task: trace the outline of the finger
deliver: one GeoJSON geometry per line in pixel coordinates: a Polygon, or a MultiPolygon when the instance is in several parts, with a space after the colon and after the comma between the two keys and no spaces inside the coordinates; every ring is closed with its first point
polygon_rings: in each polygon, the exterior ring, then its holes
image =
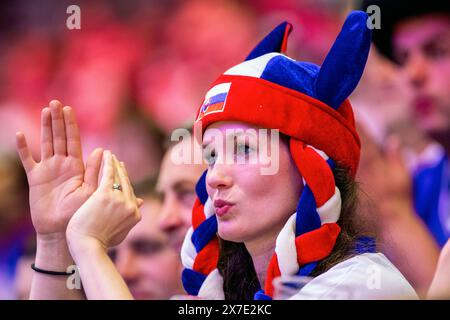
{"type": "Polygon", "coordinates": [[[54,154],[63,155],[67,155],[67,144],[65,128],[63,112],[61,103],[57,100],[52,100],[49,105],[51,112],[52,124],[53,144],[54,154]]]}
{"type": "Polygon", "coordinates": [[[52,157],[54,153],[53,150],[52,124],[52,121],[50,108],[47,107],[42,110],[41,115],[41,160],[47,158],[52,157]]]}
{"type": "Polygon", "coordinates": [[[138,208],[139,208],[144,204],[144,200],[141,198],[136,198],[138,208]]]}
{"type": "Polygon", "coordinates": [[[102,175],[101,179],[100,186],[103,190],[110,190],[115,182],[114,179],[115,175],[115,171],[114,164],[111,152],[108,150],[103,152],[103,160],[102,164],[103,166],[102,171],[102,175]]]}
{"type": "MultiPolygon", "coordinates": [[[[123,188],[118,172],[117,160],[114,154],[112,154],[113,163],[115,171],[114,179],[114,183],[116,183],[118,184],[123,188]]],[[[121,191],[120,189],[119,191],[121,191]]]]}
{"type": "Polygon", "coordinates": [[[31,170],[32,170],[36,163],[35,162],[28,147],[25,136],[22,132],[17,132],[16,135],[16,142],[17,150],[23,166],[25,170],[27,173],[31,170]]]}
{"type": "Polygon", "coordinates": [[[132,198],[137,202],[137,199],[135,194],[134,191],[133,187],[130,181],[128,173],[124,162],[120,162],[121,167],[125,175],[126,179],[127,182],[130,188],[131,194],[132,194],[132,198]]]}
{"type": "Polygon", "coordinates": [[[98,186],[99,176],[101,165],[102,163],[103,149],[99,148],[96,148],[89,156],[87,161],[86,164],[86,169],[84,175],[84,182],[88,184],[92,189],[92,190],[96,190],[98,186]]]}
{"type": "Polygon", "coordinates": [[[82,159],[82,150],[81,146],[80,135],[78,126],[73,109],[68,106],[64,106],[63,111],[64,121],[66,134],[67,144],[67,153],[69,156],[73,156],[77,158],[82,159]]]}
{"type": "Polygon", "coordinates": [[[131,187],[124,171],[116,156],[114,154],[113,156],[114,162],[116,169],[118,180],[118,181],[122,187],[122,191],[127,200],[132,201],[134,200],[133,193],[131,189],[131,187]]]}

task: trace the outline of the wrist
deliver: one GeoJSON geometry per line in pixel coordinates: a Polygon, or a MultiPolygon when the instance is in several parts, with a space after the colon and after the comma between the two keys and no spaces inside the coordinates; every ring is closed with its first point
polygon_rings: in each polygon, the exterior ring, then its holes
{"type": "Polygon", "coordinates": [[[107,248],[101,242],[101,241],[93,237],[88,236],[84,235],[80,235],[75,233],[68,233],[66,236],[67,241],[69,250],[71,254],[75,261],[79,264],[86,258],[89,258],[96,255],[103,254],[107,253],[107,248]]]}
{"type": "Polygon", "coordinates": [[[52,233],[36,233],[37,237],[37,243],[40,243],[46,245],[55,245],[62,242],[65,243],[66,239],[65,232],[54,232],[52,233]]]}
{"type": "Polygon", "coordinates": [[[36,252],[35,263],[36,267],[47,270],[66,271],[69,266],[74,265],[74,261],[71,256],[66,240],[61,234],[46,234],[44,235],[38,234],[36,244],[36,252]]]}

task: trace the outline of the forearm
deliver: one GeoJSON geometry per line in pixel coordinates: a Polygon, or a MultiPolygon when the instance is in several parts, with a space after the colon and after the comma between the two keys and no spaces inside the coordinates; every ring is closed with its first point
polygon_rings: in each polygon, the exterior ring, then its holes
{"type": "Polygon", "coordinates": [[[436,271],[428,293],[427,298],[432,299],[450,299],[450,239],[447,243],[443,249],[439,258],[438,266],[436,271]]]}
{"type": "MultiPolygon", "coordinates": [[[[37,236],[37,248],[35,262],[35,266],[41,269],[53,271],[67,271],[67,268],[75,264],[70,254],[67,243],[65,238],[65,234],[57,235],[37,236]]],[[[61,276],[49,275],[37,272],[33,273],[30,295],[30,299],[47,300],[67,300],[86,299],[81,288],[74,288],[68,286],[69,276],[61,276]]]]}
{"type": "Polygon", "coordinates": [[[81,278],[86,296],[89,300],[131,300],[133,298],[125,282],[119,273],[114,264],[108,255],[106,249],[99,244],[91,243],[88,245],[82,245],[78,244],[76,249],[72,244],[71,249],[80,272],[81,278]]]}
{"type": "Polygon", "coordinates": [[[383,216],[387,217],[380,219],[379,224],[378,233],[383,245],[384,251],[387,256],[409,281],[417,291],[420,296],[424,297],[431,283],[436,268],[439,255],[439,248],[425,225],[415,213],[411,205],[400,205],[393,207],[384,207],[383,210],[388,210],[397,211],[383,216]],[[403,210],[402,214],[398,213],[403,210]]]}

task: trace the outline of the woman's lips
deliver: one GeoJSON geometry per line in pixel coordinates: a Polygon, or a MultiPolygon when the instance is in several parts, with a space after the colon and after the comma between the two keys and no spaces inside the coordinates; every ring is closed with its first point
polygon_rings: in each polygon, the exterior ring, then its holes
{"type": "Polygon", "coordinates": [[[233,204],[224,200],[220,199],[216,199],[214,202],[214,206],[216,215],[220,217],[221,217],[228,213],[233,204]]]}

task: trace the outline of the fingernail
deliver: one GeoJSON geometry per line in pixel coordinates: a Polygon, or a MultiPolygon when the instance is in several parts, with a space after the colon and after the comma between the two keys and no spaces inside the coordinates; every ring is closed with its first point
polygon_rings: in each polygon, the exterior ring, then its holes
{"type": "Polygon", "coordinates": [[[49,106],[54,105],[55,106],[59,106],[60,103],[61,102],[55,99],[50,101],[49,106]]]}

